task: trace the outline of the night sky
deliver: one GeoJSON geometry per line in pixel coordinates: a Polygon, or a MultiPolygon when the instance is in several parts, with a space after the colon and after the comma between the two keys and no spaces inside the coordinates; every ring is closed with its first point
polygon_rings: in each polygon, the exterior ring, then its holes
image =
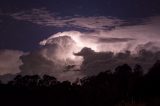
{"type": "Polygon", "coordinates": [[[75,79],[97,74],[108,69],[113,69],[117,66],[122,64],[127,63],[132,67],[136,64],[142,65],[146,70],[150,68],[155,61],[160,58],[160,11],[160,0],[0,0],[0,71],[0,75],[16,74],[31,75],[35,74],[42,75],[47,74],[54,76],[60,80],[67,80],[74,81],[75,79]],[[70,68],[66,69],[67,66],[73,66],[70,68]]]}

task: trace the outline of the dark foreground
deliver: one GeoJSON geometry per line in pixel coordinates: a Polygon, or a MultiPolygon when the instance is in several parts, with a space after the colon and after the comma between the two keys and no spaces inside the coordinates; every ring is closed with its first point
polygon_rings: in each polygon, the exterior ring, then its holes
{"type": "Polygon", "coordinates": [[[71,83],[67,81],[61,82],[57,81],[56,78],[45,75],[42,78],[37,75],[31,76],[23,76],[19,75],[12,81],[7,84],[0,84],[0,102],[1,106],[160,106],[160,61],[157,61],[147,74],[143,74],[143,70],[141,66],[137,65],[132,69],[126,64],[117,67],[114,73],[107,71],[99,74],[99,75],[82,79],[79,82],[71,83]]]}

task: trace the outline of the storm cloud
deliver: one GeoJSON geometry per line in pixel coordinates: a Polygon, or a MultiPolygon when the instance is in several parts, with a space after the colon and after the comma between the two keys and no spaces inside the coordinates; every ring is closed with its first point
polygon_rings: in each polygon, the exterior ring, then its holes
{"type": "Polygon", "coordinates": [[[32,75],[37,74],[41,76],[45,74],[55,76],[58,80],[62,81],[67,80],[74,81],[85,76],[89,76],[97,74],[100,72],[105,71],[110,69],[113,70],[116,66],[121,65],[126,63],[133,67],[138,64],[144,67],[145,72],[149,69],[156,60],[160,59],[160,29],[160,17],[156,16],[143,19],[140,24],[129,25],[128,21],[111,17],[99,16],[82,17],[82,16],[67,17],[63,17],[59,16],[55,13],[52,13],[44,8],[41,9],[35,9],[9,14],[8,15],[14,19],[20,21],[24,21],[33,23],[38,25],[55,27],[62,28],[70,26],[73,27],[77,27],[83,29],[92,30],[88,32],[77,31],[77,30],[64,31],[52,34],[49,38],[44,39],[39,42],[39,48],[26,54],[19,52],[11,52],[13,51],[2,52],[0,58],[7,58],[5,59],[1,59],[5,65],[0,66],[3,71],[1,71],[1,75],[11,73],[18,73],[24,75],[32,75]],[[10,57],[14,57],[12,62],[7,59],[10,57]],[[5,55],[9,52],[9,56],[5,55]]]}
{"type": "Polygon", "coordinates": [[[22,61],[18,58],[25,53],[21,52],[23,51],[11,50],[0,50],[0,75],[9,74],[16,74],[20,72],[19,66],[22,65],[22,61]]]}
{"type": "MultiPolygon", "coordinates": [[[[48,38],[40,42],[41,48],[27,55],[22,56],[21,59],[23,63],[20,68],[22,70],[21,74],[26,75],[31,75],[36,74],[41,75],[48,74],[56,77],[57,79],[62,81],[65,80],[75,81],[77,79],[87,76],[91,76],[110,69],[113,71],[116,66],[124,64],[129,64],[132,68],[137,64],[141,65],[144,69],[144,73],[146,73],[149,68],[153,65],[153,63],[160,59],[160,55],[158,43],[154,42],[147,42],[146,40],[146,43],[140,41],[134,38],[119,38],[121,37],[114,38],[106,37],[102,34],[96,32],[88,33],[84,33],[76,31],[70,31],[68,32],[64,32],[55,34],[48,38]],[[135,47],[133,52],[132,49],[128,48],[129,49],[125,48],[131,43],[134,43],[129,47],[135,47]],[[99,40],[103,39],[101,38],[105,39],[104,42],[99,40]],[[101,45],[104,48],[100,48],[101,45]]],[[[150,40],[153,41],[155,40],[150,40]]]]}
{"type": "Polygon", "coordinates": [[[49,41],[39,49],[26,55],[21,56],[21,59],[23,63],[24,64],[20,66],[21,72],[20,74],[25,75],[33,75],[37,74],[41,76],[45,75],[45,74],[49,75],[54,76],[59,80],[61,81],[66,80],[74,81],[75,80],[82,77],[81,73],[79,71],[75,71],[75,70],[79,69],[81,62],[81,57],[76,57],[73,55],[73,50],[75,47],[75,42],[68,36],[63,36],[61,37],[57,37],[49,41]],[[67,70],[67,67],[71,65],[74,65],[73,70],[73,71],[67,70]]]}
{"type": "Polygon", "coordinates": [[[98,73],[103,72],[107,70],[112,70],[112,73],[116,67],[120,65],[127,64],[131,66],[133,69],[136,64],[137,64],[141,65],[144,69],[144,73],[146,73],[148,69],[150,69],[154,62],[155,63],[159,58],[160,60],[160,52],[154,52],[148,51],[143,49],[139,51],[139,53],[134,55],[130,52],[128,51],[115,54],[112,52],[96,52],[89,48],[83,48],[80,52],[75,54],[75,55],[80,56],[82,56],[84,60],[81,66],[81,71],[87,76],[97,75],[98,73]]]}

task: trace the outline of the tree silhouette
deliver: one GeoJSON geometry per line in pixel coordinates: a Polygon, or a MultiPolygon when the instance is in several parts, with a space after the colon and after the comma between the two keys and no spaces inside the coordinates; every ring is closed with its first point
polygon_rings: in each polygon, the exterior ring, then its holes
{"type": "Polygon", "coordinates": [[[160,80],[160,61],[157,61],[150,70],[149,70],[147,74],[143,74],[144,70],[140,65],[136,64],[133,69],[129,65],[125,64],[119,66],[115,68],[115,71],[109,70],[102,72],[97,75],[83,78],[77,80],[81,83],[72,83],[68,81],[59,82],[54,76],[45,75],[41,77],[37,75],[33,75],[29,76],[30,75],[21,76],[23,75],[18,75],[11,81],[6,84],[0,84],[0,95],[1,93],[0,100],[6,100],[11,102],[5,102],[8,106],[13,105],[36,106],[34,105],[45,106],[50,106],[54,105],[65,106],[71,105],[72,106],[108,106],[124,106],[122,105],[129,106],[141,106],[145,105],[150,106],[159,106],[160,104],[158,101],[160,100],[160,86],[159,88],[160,80]]]}
{"type": "Polygon", "coordinates": [[[50,87],[56,85],[58,82],[56,78],[54,77],[52,77],[48,75],[44,75],[43,77],[44,78],[39,81],[39,85],[45,87],[50,87]]]}

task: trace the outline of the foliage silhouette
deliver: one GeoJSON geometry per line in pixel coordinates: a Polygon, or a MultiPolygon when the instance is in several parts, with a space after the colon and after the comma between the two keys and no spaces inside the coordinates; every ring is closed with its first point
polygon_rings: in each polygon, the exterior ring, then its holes
{"type": "Polygon", "coordinates": [[[157,61],[150,70],[149,70],[147,74],[143,74],[143,69],[140,65],[136,65],[133,69],[128,65],[126,64],[116,67],[114,71],[109,70],[100,73],[96,76],[86,77],[80,80],[80,82],[73,83],[66,81],[60,82],[54,77],[47,75],[41,77],[37,75],[31,75],[33,76],[25,75],[27,76],[18,75],[11,81],[6,84],[0,83],[0,94],[1,104],[7,105],[32,106],[38,105],[41,106],[58,106],[56,105],[63,106],[101,106],[139,106],[160,106],[159,99],[160,101],[160,86],[159,88],[160,80],[160,61],[157,61]]]}

